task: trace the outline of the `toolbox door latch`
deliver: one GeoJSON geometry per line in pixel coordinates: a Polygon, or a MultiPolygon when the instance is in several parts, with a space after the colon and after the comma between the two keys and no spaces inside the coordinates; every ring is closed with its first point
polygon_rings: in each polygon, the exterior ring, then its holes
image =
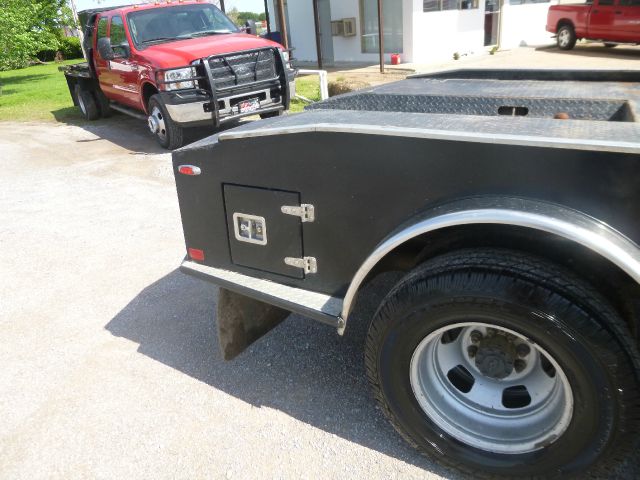
{"type": "Polygon", "coordinates": [[[305,257],[301,258],[287,257],[284,259],[284,263],[290,266],[302,269],[304,270],[305,274],[313,274],[317,273],[317,261],[315,257],[305,257]]]}
{"type": "Polygon", "coordinates": [[[314,205],[310,204],[302,204],[299,206],[281,206],[281,212],[288,215],[296,216],[300,217],[303,223],[309,222],[313,222],[315,219],[315,210],[314,205]]]}

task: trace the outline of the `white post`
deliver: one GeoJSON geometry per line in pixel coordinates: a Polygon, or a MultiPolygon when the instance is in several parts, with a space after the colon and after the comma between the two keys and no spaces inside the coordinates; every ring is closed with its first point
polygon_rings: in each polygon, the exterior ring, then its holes
{"type": "Polygon", "coordinates": [[[303,69],[299,69],[297,74],[304,75],[318,75],[320,83],[320,92],[321,100],[325,100],[329,98],[328,87],[328,75],[326,70],[317,70],[303,69]]]}

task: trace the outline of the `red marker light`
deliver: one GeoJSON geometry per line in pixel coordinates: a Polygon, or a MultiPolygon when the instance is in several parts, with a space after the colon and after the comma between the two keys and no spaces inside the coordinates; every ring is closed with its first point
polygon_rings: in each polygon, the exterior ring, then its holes
{"type": "Polygon", "coordinates": [[[182,165],[178,167],[178,172],[185,175],[196,176],[201,174],[201,170],[199,167],[191,165],[182,165]]]}
{"type": "Polygon", "coordinates": [[[188,248],[188,254],[191,259],[197,261],[204,261],[205,258],[204,251],[200,249],[190,248],[188,248]]]}

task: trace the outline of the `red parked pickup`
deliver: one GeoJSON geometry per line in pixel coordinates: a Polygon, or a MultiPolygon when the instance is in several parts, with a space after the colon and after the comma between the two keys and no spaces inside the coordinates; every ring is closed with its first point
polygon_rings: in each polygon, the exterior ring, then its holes
{"type": "Polygon", "coordinates": [[[210,124],[216,127],[247,115],[258,114],[262,117],[276,116],[286,110],[295,91],[295,72],[290,66],[288,54],[280,44],[240,31],[221,10],[208,2],[182,1],[84,11],[80,13],[81,23],[85,26],[83,47],[87,62],[66,69],[65,74],[73,100],[87,119],[92,120],[116,110],[147,120],[151,131],[163,147],[173,149],[182,145],[184,128],[210,124]]]}
{"type": "Polygon", "coordinates": [[[557,35],[557,46],[564,51],[572,49],[578,39],[585,39],[605,42],[605,46],[612,47],[620,43],[628,43],[635,44],[640,43],[640,0],[592,0],[582,4],[574,4],[554,5],[549,8],[547,21],[546,30],[557,35]]]}

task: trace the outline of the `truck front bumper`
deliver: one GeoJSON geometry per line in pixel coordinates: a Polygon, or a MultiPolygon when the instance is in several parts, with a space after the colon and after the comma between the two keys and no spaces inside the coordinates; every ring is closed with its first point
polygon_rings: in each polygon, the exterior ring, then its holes
{"type": "MultiPolygon", "coordinates": [[[[253,92],[227,96],[218,98],[218,112],[221,122],[229,119],[281,110],[284,108],[282,96],[273,93],[275,92],[270,88],[253,92]],[[252,112],[240,113],[238,106],[239,101],[257,97],[260,101],[260,108],[252,112]]],[[[163,92],[161,95],[171,119],[180,124],[198,124],[212,121],[211,98],[208,94],[198,90],[187,90],[189,91],[163,92]]],[[[295,97],[295,80],[289,82],[290,98],[295,97]]]]}

